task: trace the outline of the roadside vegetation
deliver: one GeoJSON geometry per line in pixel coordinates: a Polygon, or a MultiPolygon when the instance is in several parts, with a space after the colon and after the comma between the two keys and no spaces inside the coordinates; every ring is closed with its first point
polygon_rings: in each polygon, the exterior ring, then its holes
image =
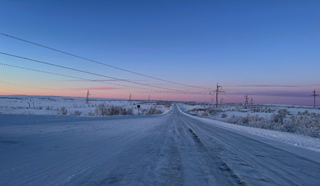
{"type": "Polygon", "coordinates": [[[217,108],[213,107],[209,107],[202,105],[198,105],[199,106],[188,104],[186,105],[195,107],[191,109],[188,112],[194,115],[205,117],[210,117],[218,120],[223,121],[234,124],[246,126],[266,129],[287,132],[301,134],[313,137],[320,138],[320,113],[318,109],[311,109],[310,107],[294,106],[287,106],[259,105],[248,107],[250,106],[245,107],[239,104],[227,105],[221,106],[217,108]],[[301,110],[294,112],[289,110],[301,110]]]}
{"type": "Polygon", "coordinates": [[[106,116],[129,115],[157,115],[162,114],[167,111],[171,109],[172,105],[170,101],[130,100],[132,101],[124,100],[96,99],[91,98],[87,104],[83,98],[65,97],[60,97],[16,96],[9,96],[1,97],[0,95],[0,114],[12,114],[35,115],[50,115],[77,116],[102,117],[106,116]],[[138,105],[140,106],[138,109],[138,105]]]}

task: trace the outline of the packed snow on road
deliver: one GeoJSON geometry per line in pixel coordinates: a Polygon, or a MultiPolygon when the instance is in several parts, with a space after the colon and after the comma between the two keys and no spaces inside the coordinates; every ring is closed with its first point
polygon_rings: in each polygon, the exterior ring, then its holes
{"type": "Polygon", "coordinates": [[[190,115],[184,111],[182,104],[173,104],[169,110],[160,115],[139,115],[104,117],[81,117],[56,115],[12,114],[0,114],[0,185],[127,185],[233,185],[289,185],[320,185],[320,140],[309,136],[242,126],[190,115]]]}

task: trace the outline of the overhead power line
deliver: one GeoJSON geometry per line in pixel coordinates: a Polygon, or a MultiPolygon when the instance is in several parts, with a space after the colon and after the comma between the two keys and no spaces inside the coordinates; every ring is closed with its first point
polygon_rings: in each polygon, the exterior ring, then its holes
{"type": "Polygon", "coordinates": [[[76,79],[87,81],[96,82],[107,84],[109,84],[119,86],[131,88],[141,89],[146,90],[159,92],[168,93],[177,93],[175,92],[163,91],[150,89],[148,88],[137,87],[126,85],[119,84],[113,83],[108,82],[99,80],[94,80],[80,77],[68,75],[56,73],[55,72],[51,72],[35,69],[24,67],[13,65],[2,63],[0,63],[0,65],[11,67],[17,68],[21,69],[26,70],[48,74],[59,76],[71,78],[76,79]]]}
{"type": "MultiPolygon", "coordinates": [[[[86,81],[95,82],[101,83],[108,84],[125,87],[131,88],[140,89],[157,92],[163,93],[178,94],[188,94],[186,93],[176,92],[168,91],[164,91],[147,88],[138,87],[126,85],[119,84],[113,83],[108,82],[99,80],[94,80],[80,77],[68,75],[56,73],[55,72],[51,72],[35,69],[24,67],[13,65],[2,63],[0,63],[0,65],[10,67],[26,70],[43,73],[48,74],[65,77],[82,80],[86,81]]],[[[194,93],[188,93],[191,94],[196,94],[194,93]]],[[[203,93],[202,95],[207,95],[203,93]]]]}
{"type": "Polygon", "coordinates": [[[77,69],[63,66],[61,65],[54,64],[47,62],[42,61],[28,58],[11,54],[6,53],[2,52],[0,52],[0,54],[5,55],[12,57],[18,58],[34,62],[43,64],[52,66],[66,69],[74,71],[88,74],[97,76],[104,77],[120,81],[122,81],[126,82],[140,85],[145,86],[147,86],[160,89],[164,89],[170,91],[174,91],[182,93],[190,94],[190,93],[194,94],[198,94],[200,93],[184,91],[175,89],[168,88],[146,84],[137,82],[124,79],[117,78],[100,74],[94,73],[87,71],[77,69]]]}
{"type": "Polygon", "coordinates": [[[87,58],[67,52],[49,47],[44,45],[40,44],[30,41],[20,38],[3,33],[0,32],[0,36],[1,35],[14,39],[24,42],[34,45],[51,50],[57,52],[65,54],[71,56],[81,59],[91,62],[101,65],[105,66],[119,70],[134,74],[157,80],[161,81],[178,85],[184,86],[201,89],[210,90],[212,90],[209,88],[191,85],[184,84],[159,78],[147,75],[129,70],[111,65],[97,61],[87,58]]]}

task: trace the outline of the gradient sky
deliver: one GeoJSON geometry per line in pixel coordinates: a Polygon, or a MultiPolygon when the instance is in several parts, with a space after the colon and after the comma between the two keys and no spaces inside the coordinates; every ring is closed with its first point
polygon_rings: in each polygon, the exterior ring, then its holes
{"type": "MultiPolygon", "coordinates": [[[[314,104],[311,95],[314,89],[320,92],[320,0],[249,0],[165,1],[139,1],[112,0],[108,1],[61,0],[53,1],[27,0],[1,0],[0,5],[0,32],[115,66],[144,74],[185,84],[195,85],[214,89],[217,82],[222,86],[227,95],[221,95],[225,102],[244,102],[244,95],[248,94],[255,102],[297,104],[314,104]]],[[[18,69],[0,65],[0,95],[12,94],[74,96],[84,96],[89,88],[93,97],[128,98],[131,92],[133,99],[147,99],[150,94],[151,99],[203,101],[211,101],[212,96],[204,95],[168,94],[107,84],[87,82],[74,79],[18,69]]],[[[0,52],[8,53],[123,79],[187,91],[208,93],[209,91],[180,86],[135,75],[89,62],[22,42],[0,35],[0,52]]],[[[9,64],[96,80],[107,80],[112,83],[135,86],[131,84],[49,66],[7,56],[0,54],[0,63],[9,64]]]]}

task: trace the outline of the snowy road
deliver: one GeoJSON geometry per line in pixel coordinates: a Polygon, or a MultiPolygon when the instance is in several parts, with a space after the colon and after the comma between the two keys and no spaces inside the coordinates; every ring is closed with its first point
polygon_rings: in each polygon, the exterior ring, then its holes
{"type": "Polygon", "coordinates": [[[239,133],[217,126],[212,122],[206,122],[196,118],[187,116],[175,106],[167,115],[152,117],[123,117],[101,121],[68,122],[44,124],[0,125],[0,185],[138,185],[256,185],[320,185],[320,153],[297,147],[288,147],[288,145],[270,141],[261,138],[239,133]]]}

